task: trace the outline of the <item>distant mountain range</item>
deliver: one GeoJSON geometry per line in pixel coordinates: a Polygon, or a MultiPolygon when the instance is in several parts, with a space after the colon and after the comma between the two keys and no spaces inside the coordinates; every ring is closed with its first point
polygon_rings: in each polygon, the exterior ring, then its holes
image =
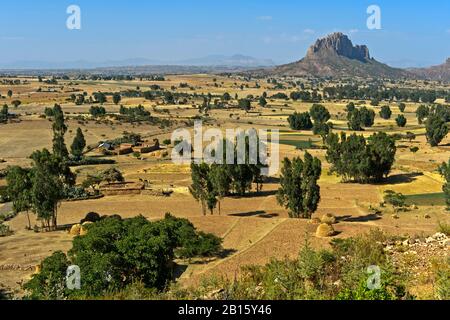
{"type": "MultiPolygon", "coordinates": [[[[168,74],[197,73],[242,72],[263,76],[300,76],[340,78],[347,77],[403,79],[424,79],[444,81],[450,82],[450,57],[444,64],[427,68],[396,68],[380,62],[371,57],[368,47],[364,45],[354,45],[347,35],[337,32],[317,40],[308,50],[304,58],[296,62],[278,66],[270,59],[261,59],[237,54],[232,56],[218,55],[212,55],[200,58],[175,61],[165,61],[142,58],[101,62],[76,61],[63,63],[35,61],[20,61],[7,65],[0,65],[0,69],[7,69],[26,70],[35,74],[40,72],[53,73],[62,73],[69,70],[80,72],[114,74],[129,74],[134,75],[138,74],[159,73],[168,74]]],[[[22,71],[13,71],[17,74],[22,71]]]]}
{"type": "Polygon", "coordinates": [[[39,69],[43,70],[56,69],[88,69],[122,67],[162,66],[181,66],[216,67],[240,67],[249,68],[275,66],[275,63],[269,59],[261,59],[237,54],[232,56],[218,55],[211,55],[199,58],[174,61],[168,61],[140,58],[120,60],[113,60],[101,62],[95,62],[82,60],[62,62],[36,61],[17,61],[12,63],[0,65],[0,69],[39,69]]]}
{"type": "Polygon", "coordinates": [[[442,81],[450,81],[450,58],[448,58],[446,62],[440,65],[427,68],[419,68],[409,69],[410,72],[416,75],[421,78],[442,81]]]}

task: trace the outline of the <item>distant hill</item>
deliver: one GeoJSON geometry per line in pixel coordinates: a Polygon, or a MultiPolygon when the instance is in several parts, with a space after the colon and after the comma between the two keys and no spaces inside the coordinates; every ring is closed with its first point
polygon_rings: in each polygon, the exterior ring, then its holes
{"type": "Polygon", "coordinates": [[[419,68],[409,69],[410,72],[416,75],[421,78],[432,80],[435,80],[446,81],[450,82],[450,58],[448,58],[446,62],[440,65],[434,66],[427,68],[419,68]]]}
{"type": "Polygon", "coordinates": [[[182,66],[205,67],[252,68],[275,66],[275,63],[269,59],[261,59],[237,54],[232,56],[218,55],[212,55],[199,58],[174,61],[155,60],[144,58],[139,58],[120,60],[109,60],[101,62],[97,62],[81,60],[77,61],[56,62],[42,61],[17,61],[12,63],[0,65],[0,69],[42,70],[57,69],[85,69],[108,68],[138,67],[149,66],[182,66]]]}
{"type": "Polygon", "coordinates": [[[216,55],[212,55],[201,58],[184,60],[175,63],[181,65],[198,66],[216,66],[239,67],[260,67],[275,66],[275,64],[272,60],[268,59],[260,59],[248,56],[236,54],[232,56],[216,55]]]}
{"type": "Polygon", "coordinates": [[[369,49],[364,45],[358,45],[354,46],[350,39],[341,32],[331,34],[324,38],[317,40],[315,44],[310,47],[305,57],[300,61],[276,67],[266,72],[276,75],[301,76],[332,77],[336,78],[345,77],[398,78],[410,77],[413,75],[405,70],[391,67],[385,64],[379,62],[370,56],[369,49]]]}

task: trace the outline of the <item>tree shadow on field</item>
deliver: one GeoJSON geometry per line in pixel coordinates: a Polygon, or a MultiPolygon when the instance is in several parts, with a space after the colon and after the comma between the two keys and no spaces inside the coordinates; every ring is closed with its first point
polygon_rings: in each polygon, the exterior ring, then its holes
{"type": "Polygon", "coordinates": [[[362,216],[353,216],[349,215],[336,217],[336,220],[339,222],[363,222],[376,221],[381,219],[381,217],[377,214],[373,213],[362,216]]]}
{"type": "Polygon", "coordinates": [[[264,179],[264,183],[271,184],[279,184],[280,182],[280,178],[278,177],[265,177],[264,179]]]}
{"type": "Polygon", "coordinates": [[[410,183],[418,179],[416,178],[425,174],[418,172],[414,172],[416,173],[412,173],[398,174],[392,175],[382,181],[378,183],[375,183],[375,185],[392,185],[399,184],[410,183]]]}
{"type": "Polygon", "coordinates": [[[277,194],[277,190],[265,190],[267,191],[251,192],[242,196],[236,195],[230,197],[232,198],[239,199],[252,198],[263,197],[272,196],[277,194]]]}
{"type": "Polygon", "coordinates": [[[260,210],[259,211],[255,211],[240,213],[232,214],[228,214],[228,216],[239,217],[253,217],[268,218],[272,218],[280,216],[277,214],[267,214],[266,211],[260,210]]]}

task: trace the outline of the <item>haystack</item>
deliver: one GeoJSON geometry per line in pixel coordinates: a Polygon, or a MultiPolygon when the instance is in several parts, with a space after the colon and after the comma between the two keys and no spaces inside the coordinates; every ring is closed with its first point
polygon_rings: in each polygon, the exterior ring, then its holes
{"type": "Polygon", "coordinates": [[[334,215],[330,213],[326,213],[328,214],[323,215],[321,219],[321,222],[325,224],[332,225],[336,223],[336,219],[334,215]]]}
{"type": "Polygon", "coordinates": [[[313,224],[320,224],[321,222],[322,221],[318,218],[311,218],[308,222],[308,223],[313,224]]]}
{"type": "Polygon", "coordinates": [[[332,237],[334,234],[335,236],[335,231],[333,227],[331,225],[324,223],[323,223],[319,225],[316,231],[316,236],[319,237],[332,237]]]}
{"type": "Polygon", "coordinates": [[[87,234],[88,232],[88,228],[85,226],[92,224],[92,222],[87,221],[83,223],[81,227],[80,234],[80,236],[83,236],[87,234]]]}
{"type": "Polygon", "coordinates": [[[80,234],[81,229],[81,225],[80,224],[76,224],[72,226],[69,233],[70,233],[70,235],[76,236],[80,234]]]}

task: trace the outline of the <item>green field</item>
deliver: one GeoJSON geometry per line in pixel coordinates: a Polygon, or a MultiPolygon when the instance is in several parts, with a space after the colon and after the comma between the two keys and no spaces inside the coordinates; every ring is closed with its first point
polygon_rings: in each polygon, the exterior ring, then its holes
{"type": "Polygon", "coordinates": [[[406,198],[406,203],[410,205],[414,204],[424,206],[440,206],[445,205],[445,198],[444,193],[429,193],[427,194],[407,195],[406,198]]]}

